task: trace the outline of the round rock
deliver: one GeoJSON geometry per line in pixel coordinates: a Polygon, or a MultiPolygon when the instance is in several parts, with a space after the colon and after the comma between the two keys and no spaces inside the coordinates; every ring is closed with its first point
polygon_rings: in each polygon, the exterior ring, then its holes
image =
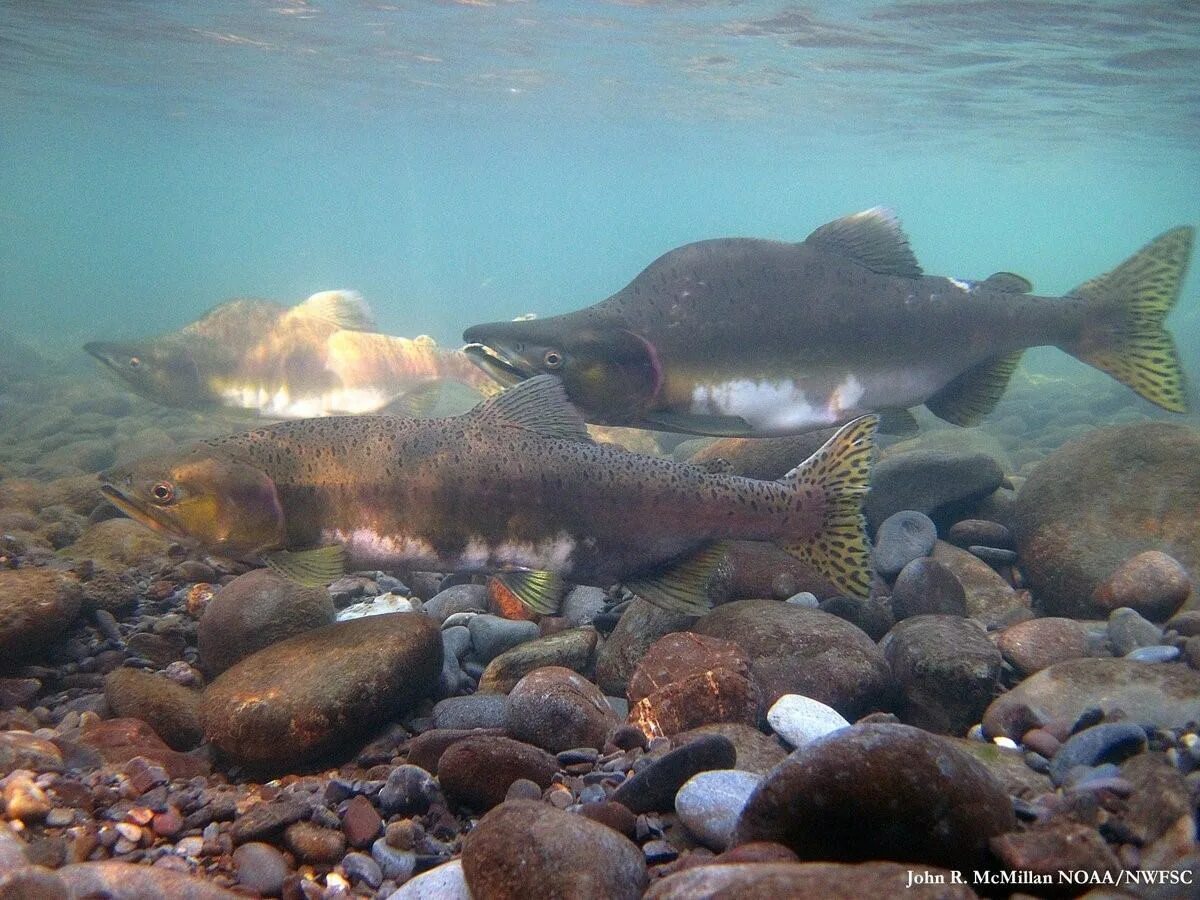
{"type": "Polygon", "coordinates": [[[206,737],[223,752],[244,763],[269,767],[313,759],[355,740],[403,711],[434,689],[442,664],[442,645],[438,629],[426,616],[414,613],[397,613],[358,619],[315,629],[268,647],[234,665],[208,687],[201,702],[201,717],[206,737]]]}
{"type": "Polygon", "coordinates": [[[571,629],[525,642],[502,653],[490,662],[479,679],[478,691],[482,693],[509,693],[521,678],[536,669],[551,666],[560,666],[579,672],[589,671],[593,665],[598,637],[597,631],[590,627],[571,629]]]}
{"type": "Polygon", "coordinates": [[[114,670],[105,680],[105,696],[110,708],[116,716],[139,719],[149,724],[168,746],[175,750],[190,750],[199,745],[204,737],[199,717],[200,693],[186,688],[163,676],[132,668],[123,667],[114,670]]]}
{"type": "Polygon", "coordinates": [[[903,720],[926,730],[944,734],[962,734],[977,722],[995,695],[1002,666],[1001,655],[978,624],[972,620],[954,616],[913,616],[896,625],[881,643],[901,695],[903,720]]]}
{"type": "Polygon", "coordinates": [[[907,564],[916,559],[928,556],[937,541],[937,528],[931,519],[923,513],[912,510],[902,510],[891,515],[880,524],[872,552],[872,560],[877,572],[889,582],[897,577],[907,564]]]}
{"type": "Polygon", "coordinates": [[[558,770],[557,762],[553,756],[537,747],[505,737],[468,737],[453,744],[442,753],[437,765],[437,777],[448,798],[476,810],[487,810],[503,802],[512,783],[520,779],[527,779],[545,790],[558,770]]]}
{"type": "Polygon", "coordinates": [[[240,846],[234,851],[233,860],[238,884],[263,896],[279,896],[283,883],[290,871],[287,861],[283,854],[273,846],[259,842],[248,842],[240,846]]]}
{"type": "Polygon", "coordinates": [[[749,600],[723,604],[695,623],[692,630],[738,643],[750,656],[753,675],[761,688],[765,705],[772,705],[780,696],[790,693],[811,697],[831,706],[851,721],[887,703],[892,687],[890,670],[876,644],[860,629],[829,613],[766,600],[749,600]]]}
{"type": "Polygon", "coordinates": [[[1024,572],[1032,589],[1052,614],[1088,619],[1105,615],[1109,610],[1096,607],[1095,590],[1128,559],[1148,550],[1163,551],[1191,571],[1200,571],[1200,531],[1195,527],[1196,511],[1200,506],[1200,432],[1182,425],[1140,422],[1132,425],[1090,430],[1084,437],[1066,444],[1036,467],[1020,490],[1012,521],[1024,572]]]}
{"type": "Polygon", "coordinates": [[[841,728],[847,727],[851,724],[833,708],[819,701],[796,694],[786,694],[779,698],[767,713],[767,721],[773,731],[794,748],[798,748],[841,728]]]}
{"type": "Polygon", "coordinates": [[[468,626],[475,658],[485,665],[505,651],[538,637],[539,631],[537,623],[532,621],[506,619],[501,617],[489,614],[483,614],[474,617],[469,621],[468,626]]]}
{"type": "Polygon", "coordinates": [[[0,570],[0,661],[0,671],[35,654],[51,642],[64,636],[81,608],[82,590],[77,582],[50,569],[23,568],[10,570],[0,570]]]}
{"type": "Polygon", "coordinates": [[[562,667],[545,667],[530,672],[517,683],[507,697],[507,729],[514,738],[555,753],[577,747],[602,747],[608,732],[618,724],[618,718],[599,689],[591,682],[576,672],[562,667]]]}
{"type": "Polygon", "coordinates": [[[472,900],[462,867],[461,859],[455,859],[420,874],[407,881],[396,891],[388,896],[388,900],[472,900]]]}
{"type": "Polygon", "coordinates": [[[1005,479],[999,463],[986,453],[956,448],[931,448],[888,453],[876,466],[872,474],[871,487],[864,504],[864,513],[873,532],[893,513],[903,510],[914,510],[928,515],[936,521],[953,520],[999,488],[1005,479]]]}
{"type": "Polygon", "coordinates": [[[306,587],[266,569],[257,569],[239,576],[216,592],[202,614],[196,630],[201,664],[214,677],[254,652],[285,639],[334,622],[335,610],[328,593],[322,588],[306,587]]]}
{"type": "Polygon", "coordinates": [[[517,800],[504,803],[485,815],[463,841],[462,866],[472,896],[494,900],[550,900],[562,897],[602,897],[611,900],[638,900],[648,879],[642,850],[614,830],[580,815],[563,812],[541,802],[517,800]]]}
{"type": "Polygon", "coordinates": [[[675,811],[688,830],[710,848],[721,852],[728,846],[741,813],[751,794],[761,781],[761,776],[748,772],[729,769],[701,772],[684,783],[675,796],[675,811]]]}
{"type": "Polygon", "coordinates": [[[635,813],[672,810],[677,791],[690,778],[703,771],[733,768],[736,761],[736,751],[731,741],[719,734],[704,734],[678,746],[635,773],[619,785],[611,796],[612,800],[622,804],[635,813]]]}
{"type": "Polygon", "coordinates": [[[1082,730],[1071,736],[1060,748],[1050,764],[1049,774],[1055,785],[1062,785],[1073,768],[1080,766],[1090,767],[1106,763],[1118,763],[1145,750],[1147,746],[1147,739],[1144,729],[1132,722],[1113,722],[1099,724],[1082,730]]]}
{"type": "Polygon", "coordinates": [[[897,621],[916,615],[928,614],[967,615],[966,594],[962,585],[952,572],[943,564],[932,559],[923,557],[909,562],[898,575],[892,590],[891,602],[893,614],[897,621]]]}
{"type": "Polygon", "coordinates": [[[1079,659],[1054,665],[1026,679],[991,703],[983,718],[984,733],[990,737],[1005,736],[1017,741],[1029,729],[1053,721],[1076,722],[1087,710],[1098,709],[1108,718],[1118,718],[1117,712],[1140,723],[1167,729],[1178,729],[1200,720],[1200,673],[1180,664],[1149,664],[1126,659],[1079,659]]]}
{"type": "Polygon", "coordinates": [[[948,741],[911,726],[892,724],[865,724],[838,731],[795,752],[767,776],[749,800],[737,829],[737,842],[772,841],[789,846],[803,859],[850,861],[885,859],[951,866],[975,865],[985,860],[988,840],[1017,826],[1008,795],[981,764],[948,741]]]}
{"type": "Polygon", "coordinates": [[[915,900],[973,900],[977,896],[966,884],[956,884],[955,874],[948,870],[883,862],[868,862],[855,865],[832,863],[739,862],[725,864],[697,866],[671,875],[655,883],[644,896],[644,900],[693,900],[697,898],[738,898],[742,900],[776,900],[781,897],[796,900],[857,900],[863,898],[903,897],[915,900]]]}
{"type": "Polygon", "coordinates": [[[1044,617],[1030,620],[1013,625],[1001,632],[997,640],[997,646],[1004,658],[1023,676],[1028,676],[1057,663],[1072,659],[1086,657],[1089,652],[1089,641],[1085,629],[1075,620],[1059,617],[1044,617]]]}
{"type": "Polygon", "coordinates": [[[1123,607],[1132,608],[1147,619],[1161,622],[1171,617],[1186,601],[1192,589],[1191,579],[1185,568],[1172,557],[1159,551],[1149,551],[1139,554],[1126,561],[1110,576],[1096,588],[1092,600],[1100,610],[1113,610],[1123,607]]]}

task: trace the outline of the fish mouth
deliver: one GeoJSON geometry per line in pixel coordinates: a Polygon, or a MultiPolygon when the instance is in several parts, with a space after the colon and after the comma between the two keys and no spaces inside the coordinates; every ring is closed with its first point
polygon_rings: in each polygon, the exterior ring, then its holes
{"type": "Polygon", "coordinates": [[[187,537],[156,508],[126,494],[109,481],[105,481],[100,487],[101,494],[118,509],[130,518],[160,533],[181,541],[187,537]]]}
{"type": "Polygon", "coordinates": [[[463,353],[492,378],[506,387],[511,387],[536,374],[504,351],[502,347],[498,348],[482,343],[469,343],[463,347],[463,353]]]}
{"type": "Polygon", "coordinates": [[[83,345],[83,350],[109,369],[116,371],[116,366],[108,346],[102,342],[88,342],[83,345]]]}

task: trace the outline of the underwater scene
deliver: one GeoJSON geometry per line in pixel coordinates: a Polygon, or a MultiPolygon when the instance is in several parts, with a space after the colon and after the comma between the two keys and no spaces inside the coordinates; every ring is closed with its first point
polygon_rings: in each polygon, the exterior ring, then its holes
{"type": "Polygon", "coordinates": [[[1189,267],[1200,213],[1200,6],[1188,0],[680,0],[396,0],[0,1],[0,898],[474,899],[1200,897],[1200,281],[1189,267]]]}

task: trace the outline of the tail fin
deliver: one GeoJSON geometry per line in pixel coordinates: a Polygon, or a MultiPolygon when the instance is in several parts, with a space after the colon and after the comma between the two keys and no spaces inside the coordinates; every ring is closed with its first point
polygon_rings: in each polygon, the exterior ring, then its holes
{"type": "MultiPolygon", "coordinates": [[[[869,415],[854,420],[844,426],[807,460],[779,480],[791,488],[798,504],[804,504],[805,512],[815,507],[820,516],[816,529],[806,528],[803,536],[778,540],[782,549],[811,566],[841,590],[858,597],[868,597],[871,582],[870,551],[862,508],[863,498],[867,491],[874,448],[874,437],[879,424],[879,416],[869,415]]],[[[802,514],[801,519],[810,525],[813,518],[802,514]]]]}
{"type": "Polygon", "coordinates": [[[1183,226],[1164,233],[1109,273],[1090,280],[1068,294],[1092,302],[1094,308],[1078,342],[1064,348],[1075,357],[1107,373],[1156,405],[1173,412],[1187,412],[1183,374],[1172,336],[1163,323],[1176,302],[1189,260],[1194,234],[1194,228],[1183,226]]]}

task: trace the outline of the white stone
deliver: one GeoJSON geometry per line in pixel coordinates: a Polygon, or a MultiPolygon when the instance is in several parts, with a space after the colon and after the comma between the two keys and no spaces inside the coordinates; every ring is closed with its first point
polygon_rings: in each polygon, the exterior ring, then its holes
{"type": "Polygon", "coordinates": [[[436,867],[411,879],[389,896],[386,900],[472,900],[472,896],[466,883],[462,867],[461,860],[457,859],[436,867]]]}
{"type": "Polygon", "coordinates": [[[400,612],[415,612],[411,599],[392,593],[386,593],[349,606],[337,613],[336,620],[340,622],[365,617],[400,612]]]}
{"type": "Polygon", "coordinates": [[[785,694],[779,698],[767,713],[767,720],[772,730],[793,747],[798,748],[817,739],[851,724],[833,708],[814,699],[795,694],[785,694]]]}
{"type": "Polygon", "coordinates": [[[741,814],[751,795],[762,779],[758,774],[739,770],[729,769],[704,771],[694,776],[681,787],[675,796],[675,809],[680,819],[691,833],[711,849],[721,851],[728,847],[741,814]]]}

